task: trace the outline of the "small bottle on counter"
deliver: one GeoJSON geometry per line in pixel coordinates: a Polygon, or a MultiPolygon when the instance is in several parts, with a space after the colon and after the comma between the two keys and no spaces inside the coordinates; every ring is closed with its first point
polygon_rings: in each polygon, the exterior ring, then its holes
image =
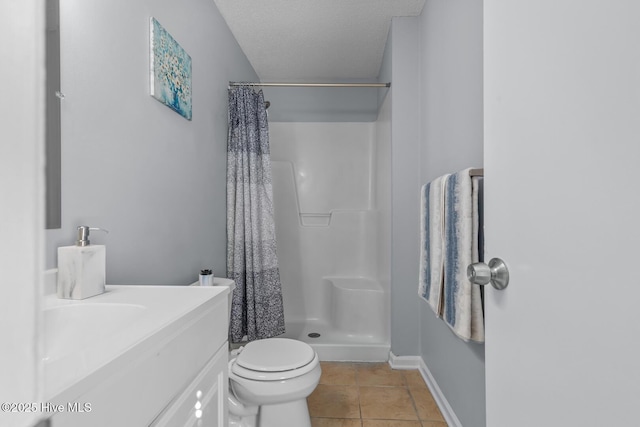
{"type": "Polygon", "coordinates": [[[83,226],[76,227],[78,235],[75,245],[71,246],[59,247],[58,252],[57,297],[59,298],[79,300],[88,298],[105,292],[106,265],[106,247],[102,245],[91,245],[89,238],[90,231],[103,231],[109,233],[105,229],[83,226]]]}
{"type": "Polygon", "coordinates": [[[201,270],[199,277],[200,286],[213,286],[213,271],[210,269],[203,269],[205,270],[201,270]]]}

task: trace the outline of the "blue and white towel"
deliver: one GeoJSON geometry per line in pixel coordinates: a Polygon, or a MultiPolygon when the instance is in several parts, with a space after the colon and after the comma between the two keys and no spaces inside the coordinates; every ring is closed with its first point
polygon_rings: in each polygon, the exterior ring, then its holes
{"type": "Polygon", "coordinates": [[[444,240],[444,189],[448,175],[444,175],[424,185],[421,190],[421,219],[420,228],[421,236],[419,282],[419,295],[426,300],[438,317],[442,316],[443,301],[442,296],[444,260],[443,256],[444,240]]]}
{"type": "Polygon", "coordinates": [[[448,177],[445,189],[444,271],[443,302],[443,318],[457,336],[466,341],[470,340],[484,342],[484,328],[481,290],[478,285],[473,285],[468,279],[466,274],[467,266],[479,260],[479,247],[478,243],[479,229],[479,213],[478,198],[479,178],[470,178],[469,169],[465,169],[448,177]]]}
{"type": "Polygon", "coordinates": [[[467,278],[466,271],[468,265],[482,260],[481,219],[480,177],[470,177],[469,168],[455,174],[442,176],[423,186],[421,193],[421,236],[419,282],[419,295],[425,299],[438,317],[442,317],[456,335],[466,341],[484,342],[484,327],[481,288],[477,285],[472,285],[467,278]]]}

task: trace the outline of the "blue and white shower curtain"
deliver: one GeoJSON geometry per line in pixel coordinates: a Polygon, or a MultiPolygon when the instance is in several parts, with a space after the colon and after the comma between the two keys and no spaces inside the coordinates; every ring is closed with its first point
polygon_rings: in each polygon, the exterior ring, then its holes
{"type": "Polygon", "coordinates": [[[229,336],[232,342],[240,342],[246,334],[249,341],[272,337],[285,332],[282,292],[277,258],[268,125],[262,90],[256,93],[249,85],[229,89],[229,119],[227,163],[227,267],[228,275],[236,284],[232,301],[229,336]]]}

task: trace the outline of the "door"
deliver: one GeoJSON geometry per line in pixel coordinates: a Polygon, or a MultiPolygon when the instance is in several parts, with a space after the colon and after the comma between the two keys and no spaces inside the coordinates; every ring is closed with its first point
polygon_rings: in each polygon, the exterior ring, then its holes
{"type": "Polygon", "coordinates": [[[41,351],[42,347],[40,297],[43,291],[42,274],[44,267],[44,115],[45,77],[44,73],[45,51],[44,47],[45,11],[46,3],[40,0],[0,2],[0,40],[4,40],[0,48],[0,78],[3,101],[0,108],[0,286],[2,293],[0,300],[0,333],[2,340],[0,351],[0,426],[33,426],[44,415],[39,411],[42,391],[41,351]]]}
{"type": "Polygon", "coordinates": [[[640,426],[640,16],[640,1],[560,0],[484,0],[485,194],[486,260],[496,256],[505,260],[512,276],[507,290],[486,289],[486,394],[488,427],[564,426],[640,426]]]}

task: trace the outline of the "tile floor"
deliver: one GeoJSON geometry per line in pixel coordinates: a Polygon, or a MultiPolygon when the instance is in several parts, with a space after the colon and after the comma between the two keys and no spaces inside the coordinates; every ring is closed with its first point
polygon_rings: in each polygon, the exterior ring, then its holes
{"type": "Polygon", "coordinates": [[[321,362],[322,374],[318,387],[307,399],[313,427],[446,427],[447,425],[418,370],[394,370],[386,363],[363,363],[321,362]]]}

